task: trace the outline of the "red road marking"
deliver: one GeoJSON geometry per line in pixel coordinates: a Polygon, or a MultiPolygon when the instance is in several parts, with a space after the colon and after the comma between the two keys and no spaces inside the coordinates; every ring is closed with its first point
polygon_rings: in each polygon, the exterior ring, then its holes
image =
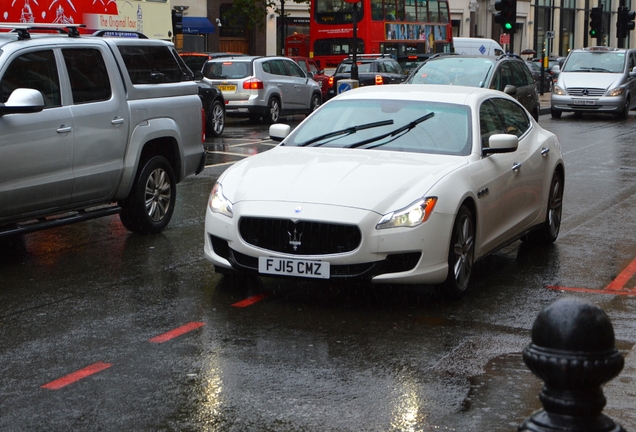
{"type": "Polygon", "coordinates": [[[43,388],[53,390],[57,390],[62,388],[79,380],[87,377],[94,374],[106,369],[112,366],[112,364],[100,362],[98,362],[84,368],[41,386],[43,388]]]}
{"type": "Polygon", "coordinates": [[[585,288],[578,288],[554,286],[548,286],[547,289],[560,290],[565,290],[581,292],[586,292],[608,294],[617,295],[636,296],[636,288],[625,288],[625,286],[630,279],[636,274],[636,259],[634,259],[623,271],[602,290],[598,290],[585,288]]]}
{"type": "Polygon", "coordinates": [[[249,306],[262,300],[270,296],[272,294],[268,292],[249,297],[244,300],[241,301],[233,304],[231,306],[237,307],[241,308],[249,306]]]}
{"type": "Polygon", "coordinates": [[[150,342],[157,343],[162,343],[182,335],[205,325],[207,323],[201,322],[191,322],[168,332],[150,339],[150,342]]]}

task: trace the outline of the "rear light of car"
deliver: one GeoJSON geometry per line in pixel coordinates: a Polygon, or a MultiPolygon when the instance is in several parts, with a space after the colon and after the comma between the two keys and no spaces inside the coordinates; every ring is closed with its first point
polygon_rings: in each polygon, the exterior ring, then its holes
{"type": "Polygon", "coordinates": [[[383,83],[383,77],[379,75],[376,75],[375,78],[375,85],[382,85],[383,83]]]}
{"type": "Polygon", "coordinates": [[[257,78],[251,78],[243,83],[243,89],[246,90],[262,90],[264,87],[263,81],[257,78]]]}
{"type": "Polygon", "coordinates": [[[206,138],[206,120],[205,111],[202,107],[201,111],[202,115],[202,142],[205,142],[206,138]]]}
{"type": "Polygon", "coordinates": [[[328,79],[328,85],[329,87],[333,87],[334,81],[334,77],[332,76],[331,75],[328,79]]]}

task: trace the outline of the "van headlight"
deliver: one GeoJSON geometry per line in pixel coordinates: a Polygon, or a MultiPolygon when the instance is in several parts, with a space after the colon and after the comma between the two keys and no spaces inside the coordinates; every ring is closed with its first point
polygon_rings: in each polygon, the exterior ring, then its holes
{"type": "Polygon", "coordinates": [[[212,190],[209,198],[208,205],[210,209],[213,213],[218,213],[226,216],[232,219],[233,215],[233,211],[232,204],[223,194],[222,185],[217,182],[214,186],[212,190]]]}
{"type": "Polygon", "coordinates": [[[618,87],[608,91],[606,94],[606,96],[618,96],[623,94],[625,89],[624,87],[618,87]]]}
{"type": "Polygon", "coordinates": [[[400,227],[416,227],[428,220],[433,211],[437,201],[437,197],[427,197],[419,200],[402,209],[385,214],[376,225],[376,229],[384,229],[400,227]]]}
{"type": "Polygon", "coordinates": [[[556,85],[553,85],[553,89],[552,90],[553,94],[560,95],[564,95],[566,94],[565,90],[560,87],[556,85]]]}

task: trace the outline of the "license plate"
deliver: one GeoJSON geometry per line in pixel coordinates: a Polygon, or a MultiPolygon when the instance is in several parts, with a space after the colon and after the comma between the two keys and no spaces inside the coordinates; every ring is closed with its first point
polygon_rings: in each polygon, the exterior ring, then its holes
{"type": "Polygon", "coordinates": [[[574,99],[573,102],[574,105],[595,105],[597,101],[593,100],[575,99],[574,99]]]}
{"type": "Polygon", "coordinates": [[[328,279],[330,276],[330,266],[328,262],[321,261],[299,260],[294,260],[281,258],[267,257],[259,257],[259,273],[264,274],[283,275],[310,278],[317,278],[328,279]]]}
{"type": "Polygon", "coordinates": [[[224,91],[232,91],[232,92],[236,91],[236,85],[218,85],[219,90],[224,91]]]}

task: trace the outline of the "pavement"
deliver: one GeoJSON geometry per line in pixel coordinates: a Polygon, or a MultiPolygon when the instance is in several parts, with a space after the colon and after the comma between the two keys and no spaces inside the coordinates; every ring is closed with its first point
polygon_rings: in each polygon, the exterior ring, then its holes
{"type": "Polygon", "coordinates": [[[545,91],[543,95],[539,94],[540,106],[540,115],[549,114],[550,112],[550,99],[551,93],[545,91]]]}

